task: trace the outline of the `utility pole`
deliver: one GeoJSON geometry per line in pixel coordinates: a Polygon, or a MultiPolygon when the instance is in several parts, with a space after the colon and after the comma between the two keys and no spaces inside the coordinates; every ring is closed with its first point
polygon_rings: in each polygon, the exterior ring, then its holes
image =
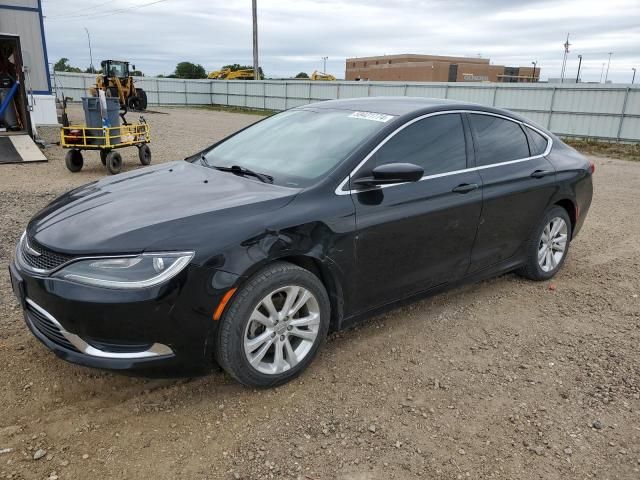
{"type": "Polygon", "coordinates": [[[252,0],[252,7],[253,29],[253,60],[254,80],[260,80],[259,66],[258,53],[258,39],[257,16],[257,0],[252,0]]]}
{"type": "Polygon", "coordinates": [[[609,70],[610,65],[611,57],[613,53],[614,52],[610,52],[608,53],[609,57],[606,72],[605,79],[605,83],[607,83],[609,70]]]}
{"type": "Polygon", "coordinates": [[[569,52],[569,48],[571,45],[569,42],[569,35],[571,34],[567,33],[567,38],[564,44],[564,55],[562,64],[561,77],[561,83],[565,82],[564,81],[565,72],[566,68],[567,58],[569,52]]]}
{"type": "Polygon", "coordinates": [[[604,72],[604,68],[606,64],[606,63],[603,62],[602,65],[600,81],[599,83],[602,83],[603,79],[604,72]]]}
{"type": "Polygon", "coordinates": [[[532,83],[536,81],[535,78],[536,71],[537,61],[533,61],[532,63],[533,67],[532,79],[531,80],[532,83]]]}
{"type": "Polygon", "coordinates": [[[328,58],[329,57],[326,56],[322,57],[323,63],[323,73],[326,73],[326,63],[328,58]]]}
{"type": "Polygon", "coordinates": [[[91,73],[95,73],[95,70],[93,65],[92,56],[92,52],[91,41],[89,31],[85,26],[84,28],[85,30],[88,38],[88,42],[90,58],[90,67],[91,73]]]}
{"type": "Polygon", "coordinates": [[[634,67],[632,68],[633,72],[633,75],[631,84],[633,85],[635,80],[636,72],[636,68],[634,67]]]}
{"type": "Polygon", "coordinates": [[[579,62],[578,69],[576,77],[576,83],[579,83],[580,74],[582,59],[582,55],[580,54],[578,55],[579,59],[579,62]]]}

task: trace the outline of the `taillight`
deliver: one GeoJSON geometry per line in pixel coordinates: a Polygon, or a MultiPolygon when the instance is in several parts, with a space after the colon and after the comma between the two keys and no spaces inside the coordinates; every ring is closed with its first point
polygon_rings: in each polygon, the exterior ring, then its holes
{"type": "Polygon", "coordinates": [[[595,171],[595,163],[593,161],[589,161],[589,170],[592,175],[595,171]]]}

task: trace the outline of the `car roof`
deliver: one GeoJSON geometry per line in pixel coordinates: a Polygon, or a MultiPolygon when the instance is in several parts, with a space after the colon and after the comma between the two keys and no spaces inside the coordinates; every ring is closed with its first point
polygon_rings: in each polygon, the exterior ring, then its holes
{"type": "Polygon", "coordinates": [[[300,110],[306,108],[363,111],[404,117],[408,115],[449,109],[456,110],[475,110],[505,115],[518,120],[525,121],[521,116],[509,111],[468,102],[464,102],[447,99],[442,99],[422,97],[388,96],[381,97],[366,97],[323,101],[298,107],[300,110]]]}

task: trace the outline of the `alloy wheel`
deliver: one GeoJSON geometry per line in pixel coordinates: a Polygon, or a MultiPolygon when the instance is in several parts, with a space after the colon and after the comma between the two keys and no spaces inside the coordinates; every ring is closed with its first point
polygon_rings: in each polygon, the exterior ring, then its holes
{"type": "Polygon", "coordinates": [[[543,230],[538,247],[538,263],[543,272],[549,272],[555,270],[562,260],[565,254],[568,240],[568,227],[564,219],[559,217],[555,217],[547,224],[543,230]]]}
{"type": "Polygon", "coordinates": [[[261,373],[270,375],[279,374],[293,368],[298,364],[308,355],[317,339],[320,325],[320,309],[316,297],[308,290],[300,286],[290,285],[278,289],[265,296],[254,309],[246,326],[243,339],[245,357],[251,366],[261,373]]]}

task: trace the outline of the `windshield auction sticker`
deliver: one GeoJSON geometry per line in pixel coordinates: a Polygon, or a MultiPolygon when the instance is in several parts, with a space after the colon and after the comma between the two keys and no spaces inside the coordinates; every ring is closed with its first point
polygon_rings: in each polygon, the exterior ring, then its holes
{"type": "Polygon", "coordinates": [[[357,111],[348,116],[351,118],[355,118],[381,122],[385,123],[394,118],[394,116],[385,114],[370,112],[365,112],[357,111]]]}

